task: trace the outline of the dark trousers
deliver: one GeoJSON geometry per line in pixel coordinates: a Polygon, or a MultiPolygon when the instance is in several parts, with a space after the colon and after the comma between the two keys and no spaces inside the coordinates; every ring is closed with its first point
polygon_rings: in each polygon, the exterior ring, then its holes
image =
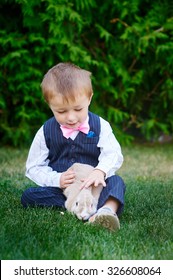
{"type": "MultiPolygon", "coordinates": [[[[33,187],[26,189],[23,193],[21,198],[21,202],[24,207],[31,206],[39,206],[52,207],[52,206],[65,208],[65,206],[64,206],[66,198],[63,193],[62,189],[61,189],[57,187],[33,187]]],[[[105,203],[108,199],[110,197],[112,197],[118,200],[120,204],[117,214],[120,215],[124,207],[124,196],[126,187],[122,179],[122,178],[117,175],[110,177],[106,179],[106,187],[104,187],[100,195],[97,208],[101,208],[105,203]]]]}

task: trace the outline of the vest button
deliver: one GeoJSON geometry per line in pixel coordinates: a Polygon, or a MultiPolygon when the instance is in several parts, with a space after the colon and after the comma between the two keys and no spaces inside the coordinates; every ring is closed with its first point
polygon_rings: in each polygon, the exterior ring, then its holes
{"type": "Polygon", "coordinates": [[[75,162],[75,158],[72,158],[71,161],[73,164],[75,162]]]}

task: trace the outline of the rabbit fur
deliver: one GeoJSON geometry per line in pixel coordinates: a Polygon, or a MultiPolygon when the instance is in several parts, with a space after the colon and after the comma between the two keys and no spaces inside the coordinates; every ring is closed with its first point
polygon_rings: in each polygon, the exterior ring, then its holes
{"type": "Polygon", "coordinates": [[[95,168],[90,165],[87,164],[75,163],[68,169],[73,169],[76,175],[74,183],[70,184],[65,190],[64,188],[64,194],[67,198],[65,204],[66,209],[70,212],[74,214],[81,220],[88,220],[90,216],[92,216],[97,210],[97,206],[99,197],[102,190],[103,186],[99,185],[98,187],[90,186],[92,187],[80,189],[82,182],[81,180],[86,178],[91,172],[91,171],[95,168]]]}

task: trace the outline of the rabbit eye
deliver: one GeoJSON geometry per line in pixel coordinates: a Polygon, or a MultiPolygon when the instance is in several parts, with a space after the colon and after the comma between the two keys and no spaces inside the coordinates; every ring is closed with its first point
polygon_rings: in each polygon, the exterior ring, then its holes
{"type": "Polygon", "coordinates": [[[76,202],[76,206],[78,206],[78,202],[76,202]]]}
{"type": "Polygon", "coordinates": [[[93,204],[91,204],[91,209],[93,206],[93,204]]]}

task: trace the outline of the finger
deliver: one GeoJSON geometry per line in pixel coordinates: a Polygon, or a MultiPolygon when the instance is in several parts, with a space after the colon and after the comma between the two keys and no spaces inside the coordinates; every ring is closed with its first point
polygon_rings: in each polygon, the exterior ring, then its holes
{"type": "Polygon", "coordinates": [[[65,189],[67,187],[64,183],[62,186],[61,184],[61,189],[65,189]]]}
{"type": "Polygon", "coordinates": [[[64,181],[65,186],[66,184],[70,184],[74,182],[74,179],[68,179],[64,181]]]}
{"type": "Polygon", "coordinates": [[[69,171],[67,174],[71,175],[75,175],[75,172],[73,171],[69,171]]]}
{"type": "Polygon", "coordinates": [[[65,180],[65,181],[68,180],[73,180],[74,182],[75,178],[74,176],[68,176],[70,177],[66,177],[65,180]]]}
{"type": "Polygon", "coordinates": [[[75,177],[75,174],[66,174],[65,176],[65,180],[72,179],[76,178],[75,177]]]}
{"type": "Polygon", "coordinates": [[[93,183],[94,187],[97,187],[99,185],[100,181],[101,180],[95,179],[93,183]]]}
{"type": "Polygon", "coordinates": [[[73,182],[74,184],[74,180],[65,180],[64,183],[63,183],[61,188],[64,188],[62,189],[69,187],[73,182]]]}
{"type": "Polygon", "coordinates": [[[85,182],[81,185],[80,189],[87,188],[89,188],[93,183],[93,181],[83,181],[85,182]]]}
{"type": "Polygon", "coordinates": [[[105,187],[106,185],[105,181],[103,180],[96,180],[93,182],[93,186],[96,187],[101,186],[105,187]]]}
{"type": "Polygon", "coordinates": [[[101,185],[104,187],[106,187],[106,183],[103,179],[101,182],[99,182],[98,186],[101,185]]]}
{"type": "Polygon", "coordinates": [[[62,187],[62,189],[65,189],[70,186],[68,184],[64,184],[62,187]]]}

